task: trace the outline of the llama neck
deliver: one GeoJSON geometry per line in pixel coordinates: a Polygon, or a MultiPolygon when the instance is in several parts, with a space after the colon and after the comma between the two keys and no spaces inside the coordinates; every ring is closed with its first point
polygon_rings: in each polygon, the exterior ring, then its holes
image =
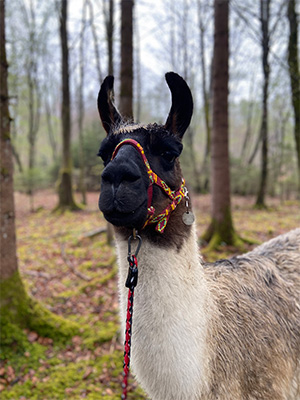
{"type": "MultiPolygon", "coordinates": [[[[205,342],[207,334],[208,318],[210,314],[211,302],[204,275],[196,239],[195,227],[193,227],[179,249],[175,247],[160,247],[144,237],[143,242],[138,258],[139,278],[135,293],[132,346],[132,367],[138,379],[153,399],[197,399],[202,392],[208,375],[208,350],[205,342]],[[194,359],[188,359],[184,356],[187,352],[194,355],[194,359]],[[184,381],[184,387],[179,384],[184,381]]],[[[121,316],[124,331],[125,314],[127,299],[127,290],[124,286],[128,272],[127,251],[127,241],[117,236],[117,246],[119,265],[119,281],[121,316]]]]}

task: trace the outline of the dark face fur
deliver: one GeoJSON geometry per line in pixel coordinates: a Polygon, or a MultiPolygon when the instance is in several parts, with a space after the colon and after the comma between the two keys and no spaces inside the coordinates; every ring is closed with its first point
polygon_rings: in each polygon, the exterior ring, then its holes
{"type": "MultiPolygon", "coordinates": [[[[101,191],[99,202],[99,207],[107,220],[117,227],[133,228],[142,229],[147,217],[148,189],[150,183],[146,167],[138,150],[128,144],[122,145],[112,161],[112,155],[115,148],[121,141],[128,138],[136,140],[143,148],[152,170],[173,190],[178,190],[181,184],[182,177],[178,159],[182,149],[181,139],[190,122],[192,114],[193,103],[190,91],[184,80],[175,73],[167,73],[166,78],[172,94],[172,106],[167,121],[165,125],[152,124],[145,126],[123,123],[122,118],[114,106],[112,97],[113,83],[113,77],[107,77],[102,84],[98,98],[98,107],[103,126],[107,132],[107,136],[102,143],[98,154],[104,162],[105,168],[102,174],[101,191]]],[[[159,186],[154,185],[152,205],[156,208],[155,214],[159,213],[171,202],[159,186]]]]}

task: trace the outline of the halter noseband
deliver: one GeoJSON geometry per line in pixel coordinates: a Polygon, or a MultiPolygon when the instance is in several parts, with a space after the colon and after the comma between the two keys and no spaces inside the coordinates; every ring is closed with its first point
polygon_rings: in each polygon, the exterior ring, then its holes
{"type": "Polygon", "coordinates": [[[150,224],[157,224],[155,230],[160,233],[163,233],[169,219],[171,212],[174,211],[177,206],[185,196],[186,190],[185,185],[185,181],[182,177],[182,183],[179,189],[173,192],[168,185],[159,177],[153,172],[147,159],[143,147],[136,140],[132,139],[123,139],[116,147],[112,155],[111,160],[114,159],[121,146],[128,144],[133,146],[139,152],[146,167],[150,183],[148,189],[148,199],[147,210],[148,208],[147,218],[143,228],[150,224]],[[165,193],[172,201],[162,212],[154,217],[155,209],[152,205],[153,189],[154,184],[160,187],[165,193]]]}

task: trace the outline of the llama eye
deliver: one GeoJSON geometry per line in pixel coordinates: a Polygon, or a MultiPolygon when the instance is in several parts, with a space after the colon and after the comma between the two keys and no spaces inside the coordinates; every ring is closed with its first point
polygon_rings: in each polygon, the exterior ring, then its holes
{"type": "Polygon", "coordinates": [[[111,158],[111,157],[110,153],[105,152],[101,151],[101,148],[98,154],[98,155],[102,160],[105,167],[109,162],[111,158]]]}
{"type": "Polygon", "coordinates": [[[177,158],[177,154],[173,154],[175,153],[170,151],[166,151],[161,154],[161,155],[165,161],[167,161],[169,163],[174,163],[175,159],[177,158]]]}
{"type": "Polygon", "coordinates": [[[102,143],[98,153],[97,155],[102,159],[104,166],[105,166],[110,162],[112,154],[116,144],[109,138],[106,138],[102,143]]]}

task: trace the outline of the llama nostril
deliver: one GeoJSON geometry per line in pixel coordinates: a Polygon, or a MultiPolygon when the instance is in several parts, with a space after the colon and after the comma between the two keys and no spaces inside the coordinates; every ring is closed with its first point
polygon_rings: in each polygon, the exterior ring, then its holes
{"type": "Polygon", "coordinates": [[[137,168],[133,169],[131,169],[126,172],[128,173],[124,173],[123,180],[127,181],[128,182],[133,182],[137,181],[141,177],[139,172],[137,168]]]}
{"type": "Polygon", "coordinates": [[[141,174],[136,164],[129,165],[117,164],[112,163],[103,170],[102,177],[102,182],[105,184],[109,184],[113,185],[117,187],[123,182],[131,183],[135,182],[141,178],[141,174]]]}
{"type": "Polygon", "coordinates": [[[102,181],[108,183],[112,183],[113,179],[113,175],[106,169],[105,169],[102,174],[101,177],[102,181]]]}

